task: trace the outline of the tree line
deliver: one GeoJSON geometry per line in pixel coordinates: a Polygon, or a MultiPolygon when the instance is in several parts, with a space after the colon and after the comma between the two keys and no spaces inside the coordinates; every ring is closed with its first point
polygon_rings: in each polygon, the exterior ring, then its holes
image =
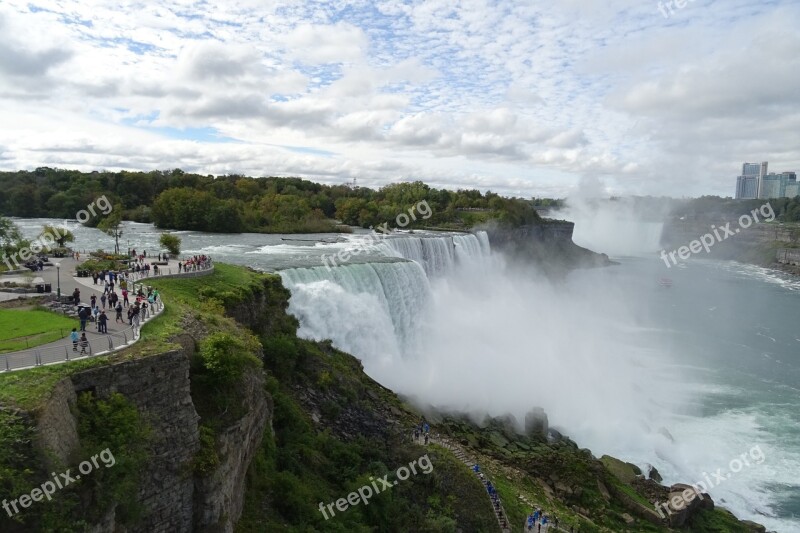
{"type": "MultiPolygon", "coordinates": [[[[141,222],[153,222],[158,228],[231,233],[240,232],[295,233],[346,231],[338,223],[366,227],[387,223],[392,226],[398,214],[404,212],[412,205],[426,200],[433,213],[429,219],[416,221],[411,227],[423,225],[454,229],[466,229],[490,220],[512,226],[541,223],[534,207],[536,200],[502,197],[496,193],[473,190],[453,191],[433,188],[419,181],[391,184],[376,190],[345,185],[324,185],[300,178],[274,177],[255,178],[239,175],[213,176],[188,173],[179,170],[140,172],[81,171],[41,167],[31,171],[0,172],[0,216],[70,218],[99,196],[106,195],[123,219],[141,222]]],[[[95,225],[102,223],[102,216],[90,221],[95,225]]]]}

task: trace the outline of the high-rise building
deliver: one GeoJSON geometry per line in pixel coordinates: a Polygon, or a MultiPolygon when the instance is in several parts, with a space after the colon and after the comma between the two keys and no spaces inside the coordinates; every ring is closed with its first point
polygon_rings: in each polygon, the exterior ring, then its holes
{"type": "Polygon", "coordinates": [[[736,199],[753,199],[761,197],[762,193],[762,178],[767,175],[768,162],[756,163],[749,163],[745,162],[742,166],[742,174],[737,178],[736,195],[736,199]]]}
{"type": "Polygon", "coordinates": [[[760,179],[760,191],[759,198],[765,199],[778,198],[782,198],[785,191],[785,184],[783,175],[781,174],[770,173],[760,179]]]}
{"type": "Polygon", "coordinates": [[[762,174],[766,174],[766,171],[768,163],[766,162],[760,163],[750,163],[744,162],[742,170],[742,176],[750,176],[761,177],[762,174]]]}
{"type": "Polygon", "coordinates": [[[735,198],[738,199],[754,199],[758,197],[759,180],[758,176],[749,176],[744,175],[737,177],[736,193],[735,198]]]}
{"type": "Polygon", "coordinates": [[[789,193],[795,190],[793,186],[797,184],[796,177],[796,173],[792,172],[784,172],[779,174],[771,173],[761,178],[761,193],[759,197],[765,199],[787,197],[789,193]]]}
{"type": "Polygon", "coordinates": [[[793,198],[800,195],[800,185],[797,181],[797,176],[795,172],[784,172],[783,174],[785,178],[785,184],[784,197],[793,198]]]}

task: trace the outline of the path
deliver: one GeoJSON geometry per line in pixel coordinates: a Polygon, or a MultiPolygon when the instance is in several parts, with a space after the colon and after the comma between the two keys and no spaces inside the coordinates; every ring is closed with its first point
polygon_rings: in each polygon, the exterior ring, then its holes
{"type": "MultiPolygon", "coordinates": [[[[439,435],[429,434],[429,441],[450,450],[460,460],[479,478],[487,492],[486,493],[496,517],[500,528],[503,533],[510,533],[512,530],[508,523],[510,523],[501,502],[498,508],[495,508],[494,503],[488,491],[488,479],[485,473],[482,478],[479,473],[474,471],[473,467],[479,463],[473,458],[468,456],[462,447],[451,440],[439,435]]],[[[556,527],[554,523],[548,523],[542,527],[541,532],[561,531],[565,533],[571,532],[563,527],[556,527]]],[[[522,531],[527,533],[527,518],[523,524],[522,531]]],[[[420,444],[425,443],[422,436],[414,442],[420,444]]],[[[537,527],[534,527],[533,532],[538,533],[537,527]]]]}
{"type": "MultiPolygon", "coordinates": [[[[54,264],[35,274],[46,283],[50,283],[55,294],[58,289],[60,279],[61,296],[70,296],[76,287],[80,290],[81,302],[88,304],[92,295],[97,296],[97,304],[102,307],[100,299],[103,293],[103,285],[94,284],[92,277],[75,277],[75,267],[82,262],[70,258],[50,258],[54,264]],[[60,264],[60,271],[56,268],[55,263],[60,264]]],[[[59,340],[32,348],[0,355],[0,371],[17,370],[36,366],[69,361],[82,354],[73,351],[69,335],[59,340]]],[[[108,334],[99,333],[95,323],[88,322],[86,328],[89,356],[113,351],[133,343],[138,337],[138,329],[128,324],[126,312],[123,312],[123,323],[115,322],[116,313],[106,306],[108,334]]],[[[159,267],[161,275],[178,275],[178,260],[170,260],[168,265],[159,267]]],[[[156,279],[161,276],[151,276],[146,277],[134,276],[133,286],[147,285],[149,279],[156,279]]],[[[139,328],[156,315],[150,316],[140,321],[139,328]]],[[[159,304],[155,310],[157,316],[163,307],[159,304]]],[[[116,287],[117,294],[121,296],[120,290],[116,287]]],[[[76,319],[76,329],[80,324],[76,319]]]]}
{"type": "MultiPolygon", "coordinates": [[[[498,505],[496,506],[488,490],[489,481],[485,474],[481,477],[480,473],[474,471],[473,467],[478,463],[472,458],[467,455],[463,448],[446,438],[437,435],[429,434],[429,443],[433,443],[443,447],[452,451],[455,456],[466,465],[481,482],[486,490],[486,494],[494,514],[498,521],[498,525],[503,533],[511,533],[510,523],[501,502],[498,497],[498,505]]],[[[415,442],[421,444],[425,441],[421,438],[415,442]]]]}

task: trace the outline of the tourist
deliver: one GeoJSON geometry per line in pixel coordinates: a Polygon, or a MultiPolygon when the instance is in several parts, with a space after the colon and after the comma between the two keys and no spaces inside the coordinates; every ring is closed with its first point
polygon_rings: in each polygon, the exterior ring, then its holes
{"type": "Polygon", "coordinates": [[[96,295],[92,295],[90,298],[90,304],[93,310],[96,306],[96,303],[97,299],[96,295]]]}
{"type": "Polygon", "coordinates": [[[77,349],[79,338],[76,328],[73,328],[71,333],[70,336],[73,346],[73,351],[77,353],[77,349]]]}
{"type": "Polygon", "coordinates": [[[121,302],[117,301],[115,309],[116,313],[116,315],[115,322],[124,323],[122,316],[123,307],[121,302]]]}
{"type": "Polygon", "coordinates": [[[125,307],[129,306],[128,293],[127,288],[123,288],[121,292],[122,294],[123,299],[123,303],[125,307]]]}
{"type": "Polygon", "coordinates": [[[107,328],[107,321],[108,319],[106,315],[104,310],[100,312],[100,313],[97,319],[98,321],[98,331],[101,333],[108,333],[107,328]]]}
{"type": "Polygon", "coordinates": [[[88,307],[82,307],[78,313],[78,317],[80,321],[80,331],[85,331],[87,321],[90,313],[88,307]]]}
{"type": "Polygon", "coordinates": [[[85,332],[81,334],[80,342],[81,350],[80,354],[87,354],[86,350],[89,345],[89,343],[85,332]]]}
{"type": "Polygon", "coordinates": [[[80,290],[76,287],[72,295],[74,301],[74,305],[78,305],[80,302],[80,290]]]}
{"type": "Polygon", "coordinates": [[[100,301],[101,299],[102,310],[105,310],[106,306],[107,297],[106,293],[103,293],[101,296],[100,301]]]}
{"type": "Polygon", "coordinates": [[[95,324],[96,328],[96,330],[99,330],[99,325],[98,320],[100,312],[100,308],[96,306],[92,308],[92,318],[95,324]]]}

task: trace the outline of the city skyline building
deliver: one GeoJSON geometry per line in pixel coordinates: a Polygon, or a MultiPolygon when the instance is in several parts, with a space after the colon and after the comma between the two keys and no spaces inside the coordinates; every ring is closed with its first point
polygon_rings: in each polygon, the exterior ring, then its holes
{"type": "Polygon", "coordinates": [[[800,185],[797,181],[797,173],[792,171],[767,173],[769,163],[765,161],[760,163],[743,163],[741,175],[737,177],[735,199],[766,199],[787,197],[791,199],[800,194],[800,185]]]}

